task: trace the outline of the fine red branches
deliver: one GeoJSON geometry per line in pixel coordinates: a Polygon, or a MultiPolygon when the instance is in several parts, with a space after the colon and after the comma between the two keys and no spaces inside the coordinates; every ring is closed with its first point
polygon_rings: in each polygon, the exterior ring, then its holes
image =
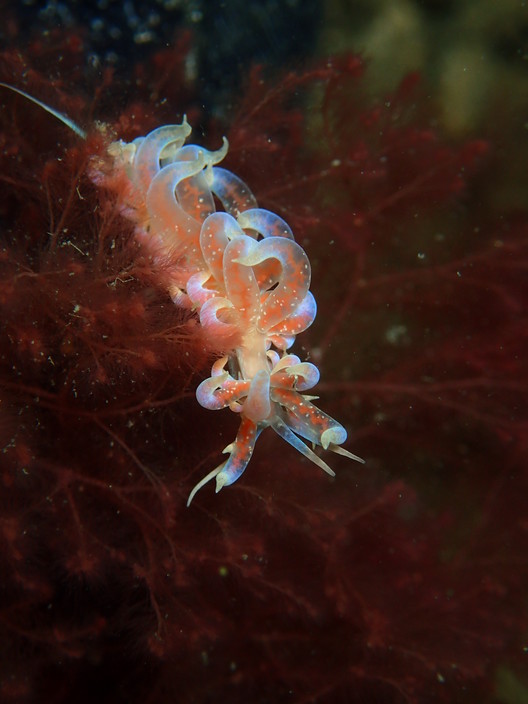
{"type": "MultiPolygon", "coordinates": [[[[515,679],[526,622],[525,600],[527,524],[525,514],[527,427],[526,325],[528,237],[525,215],[501,217],[480,196],[492,188],[493,173],[484,160],[491,147],[475,140],[463,145],[446,144],[426,110],[414,76],[382,101],[367,96],[362,62],[346,56],[269,86],[254,72],[231,129],[227,166],[247,181],[262,203],[284,216],[311,257],[319,315],[311,333],[299,341],[323,367],[325,405],[351,429],[350,448],[368,460],[364,469],[336,461],[337,480],[330,481],[264,433],[244,481],[217,496],[207,493],[188,511],[184,499],[195,480],[214,460],[217,447],[233,435],[232,418],[199,409],[193,391],[209,365],[215,341],[205,340],[193,314],[176,309],[162,287],[163,272],[152,268],[109,198],[91,183],[86,169],[91,155],[106,146],[96,134],[84,146],[14,95],[3,99],[0,216],[2,220],[0,383],[2,389],[0,519],[2,585],[0,693],[5,701],[159,701],[170,698],[182,702],[491,702],[499,671],[515,679]],[[480,168],[480,182],[470,178],[480,168]]],[[[155,117],[139,96],[131,111],[113,117],[126,138],[149,131],[155,117]]],[[[177,116],[197,104],[171,105],[177,116]]],[[[143,87],[149,87],[149,66],[142,66],[143,87]]],[[[72,117],[86,114],[74,99],[72,117]]],[[[222,128],[211,126],[212,145],[222,128]]]]}

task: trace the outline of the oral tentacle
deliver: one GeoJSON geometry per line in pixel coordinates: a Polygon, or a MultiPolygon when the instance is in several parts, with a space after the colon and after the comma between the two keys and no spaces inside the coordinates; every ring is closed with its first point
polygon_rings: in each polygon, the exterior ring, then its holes
{"type": "Polygon", "coordinates": [[[197,483],[192,490],[189,495],[186,506],[189,507],[194,497],[202,487],[206,485],[210,481],[216,477],[223,469],[227,462],[227,460],[210,472],[197,483]]]}

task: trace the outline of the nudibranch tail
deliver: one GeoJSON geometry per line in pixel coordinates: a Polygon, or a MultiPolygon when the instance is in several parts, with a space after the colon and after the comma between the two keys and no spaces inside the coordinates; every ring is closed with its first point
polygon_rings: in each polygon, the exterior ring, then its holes
{"type": "MultiPolygon", "coordinates": [[[[295,241],[291,228],[280,216],[259,207],[254,195],[240,178],[218,165],[228,152],[227,139],[216,152],[186,142],[192,130],[185,117],[180,125],[165,125],[130,143],[114,142],[109,146],[106,161],[92,162],[91,177],[99,185],[116,191],[121,214],[133,222],[136,236],[154,263],[170,266],[168,292],[175,304],[196,310],[202,325],[212,337],[239,341],[230,354],[215,361],[210,376],[197,387],[197,401],[208,410],[232,409],[241,418],[236,440],[223,450],[230,456],[195,485],[187,500],[188,507],[198,491],[211,480],[216,479],[216,492],[236,481],[245,472],[260,433],[269,426],[292,447],[332,477],[335,472],[304,441],[361,463],[362,459],[341,447],[348,437],[344,427],[311,403],[316,397],[303,394],[317,384],[320,372],[314,365],[286,352],[294,342],[296,335],[312,325],[318,307],[310,291],[311,265],[303,248],[295,241]],[[223,212],[216,209],[216,202],[222,203],[223,212]]],[[[70,119],[19,89],[0,83],[46,110],[84,139],[87,134],[70,119]]]]}

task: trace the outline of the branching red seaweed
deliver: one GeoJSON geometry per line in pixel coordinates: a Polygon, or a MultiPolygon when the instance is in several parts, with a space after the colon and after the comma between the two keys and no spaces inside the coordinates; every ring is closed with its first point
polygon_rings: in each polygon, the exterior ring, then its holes
{"type": "MultiPolygon", "coordinates": [[[[105,148],[105,137],[94,129],[86,145],[15,95],[2,95],[1,123],[0,387],[2,608],[0,615],[0,692],[5,702],[177,701],[182,702],[492,702],[498,668],[519,672],[527,620],[525,596],[528,525],[526,520],[528,228],[524,214],[502,216],[481,200],[470,177],[479,170],[490,181],[490,145],[477,140],[461,145],[445,144],[425,105],[415,76],[378,102],[367,94],[362,61],[343,56],[269,86],[255,69],[230,129],[229,167],[248,182],[262,204],[283,214],[310,255],[320,314],[311,334],[299,341],[325,369],[320,390],[352,431],[351,449],[368,459],[364,468],[337,461],[335,482],[321,475],[265,433],[243,482],[217,496],[205,495],[187,511],[184,501],[197,476],[213,462],[219,442],[232,436],[231,418],[200,409],[193,392],[215,349],[191,313],[174,307],[163,286],[164,272],[151,266],[107,192],[97,190],[89,179],[89,157],[105,148]]],[[[159,100],[168,83],[151,84],[149,65],[137,69],[143,92],[129,109],[113,115],[115,132],[128,139],[155,127],[157,116],[145,101],[150,86],[159,100]]],[[[94,108],[67,85],[39,91],[47,80],[35,70],[27,88],[81,122],[94,108]]],[[[2,57],[2,79],[12,83],[21,63],[17,56],[2,57]]],[[[199,110],[188,91],[180,104],[163,105],[178,114],[199,110]]],[[[183,67],[181,43],[171,65],[183,67]]],[[[96,99],[108,106],[105,83],[96,99]]],[[[212,143],[223,128],[212,124],[212,143]]]]}

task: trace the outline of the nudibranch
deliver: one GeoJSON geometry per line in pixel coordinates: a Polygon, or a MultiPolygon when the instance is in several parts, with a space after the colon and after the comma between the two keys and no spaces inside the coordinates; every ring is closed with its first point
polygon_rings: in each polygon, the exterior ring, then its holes
{"type": "Polygon", "coordinates": [[[197,401],[210,411],[229,408],[240,416],[240,426],[235,440],[222,451],[229,457],[198,482],[189,495],[187,506],[206,483],[215,478],[217,492],[236,481],[247,468],[259,435],[267,426],[332,477],[334,472],[304,441],[358,461],[364,461],[341,447],[348,436],[343,426],[313,404],[314,397],[305,393],[317,384],[320,373],[315,365],[287,352],[297,336],[311,325],[316,315],[316,302],[310,290],[311,268],[306,252],[294,239],[290,226],[280,216],[259,207],[255,197],[243,180],[219,165],[228,151],[227,139],[216,152],[186,142],[192,130],[185,117],[181,125],[165,125],[130,143],[112,142],[108,151],[110,163],[92,170],[94,180],[107,188],[119,183],[119,208],[134,223],[136,236],[154,262],[177,261],[170,274],[170,294],[175,304],[196,310],[201,324],[213,337],[236,331],[240,342],[231,354],[214,361],[210,377],[201,382],[196,391],[197,401]]]}
{"type": "MultiPolygon", "coordinates": [[[[136,237],[156,265],[171,262],[167,285],[174,304],[196,310],[201,324],[212,337],[236,338],[239,342],[230,354],[213,362],[211,376],[200,383],[196,391],[197,401],[208,410],[230,409],[241,417],[237,438],[222,451],[229,456],[195,485],[188,498],[187,507],[204,484],[215,478],[217,492],[239,479],[250,461],[258,436],[269,426],[288,443],[332,477],[336,473],[303,441],[363,463],[362,459],[341,447],[348,437],[343,426],[311,403],[316,397],[306,394],[320,380],[317,367],[288,352],[297,335],[310,327],[316,316],[316,302],[310,291],[311,269],[307,254],[295,240],[289,225],[279,216],[260,207],[248,186],[232,172],[218,166],[228,152],[227,139],[216,152],[186,142],[192,131],[185,117],[181,125],[165,125],[130,143],[115,141],[110,144],[105,158],[94,159],[90,170],[93,182],[116,193],[121,214],[133,223],[136,237]]],[[[84,139],[87,133],[70,119],[21,90],[0,82],[53,115],[84,139]]]]}

